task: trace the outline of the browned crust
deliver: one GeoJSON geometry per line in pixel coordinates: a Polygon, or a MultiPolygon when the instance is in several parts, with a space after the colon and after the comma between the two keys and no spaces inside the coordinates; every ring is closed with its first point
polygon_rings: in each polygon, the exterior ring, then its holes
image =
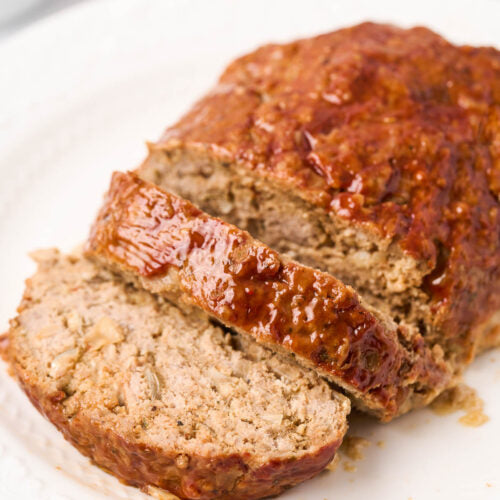
{"type": "Polygon", "coordinates": [[[355,292],[332,276],[281,258],[278,253],[256,241],[246,232],[202,212],[190,203],[130,174],[117,173],[113,175],[109,192],[92,230],[86,250],[87,254],[101,259],[125,273],[132,273],[142,278],[141,284],[151,290],[171,297],[180,294],[222,322],[254,337],[259,341],[294,354],[349,391],[385,420],[409,409],[416,391],[424,401],[446,386],[450,378],[446,365],[425,346],[422,337],[381,319],[363,306],[355,292]]]}
{"type": "Polygon", "coordinates": [[[222,75],[217,86],[202,99],[153,146],[153,152],[186,149],[265,178],[331,215],[397,244],[404,252],[418,260],[426,275],[421,289],[429,296],[433,319],[448,350],[460,352],[461,363],[471,360],[477,340],[474,333],[491,312],[500,309],[500,51],[486,47],[454,46],[427,28],[402,29],[392,26],[369,23],[282,45],[267,45],[234,61],[222,75]]]}
{"type": "MultiPolygon", "coordinates": [[[[79,413],[69,419],[64,415],[63,402],[67,395],[62,391],[47,393],[34,375],[30,374],[17,360],[15,342],[9,342],[6,358],[13,369],[13,374],[32,403],[63,435],[65,439],[97,465],[129,485],[144,488],[151,485],[167,490],[184,499],[234,499],[251,500],[279,494],[284,490],[313,477],[326,467],[333,458],[342,440],[327,443],[316,451],[297,459],[273,460],[257,468],[250,467],[251,457],[236,453],[225,456],[205,456],[190,454],[187,468],[177,466],[178,451],[149,446],[118,434],[112,429],[102,426],[79,413]]],[[[15,337],[15,326],[8,334],[15,337]]]]}

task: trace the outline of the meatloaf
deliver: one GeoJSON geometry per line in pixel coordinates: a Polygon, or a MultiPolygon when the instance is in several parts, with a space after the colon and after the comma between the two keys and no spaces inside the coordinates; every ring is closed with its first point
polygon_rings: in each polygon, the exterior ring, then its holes
{"type": "Polygon", "coordinates": [[[299,362],[313,368],[352,395],[359,406],[387,420],[413,407],[426,404],[450,382],[450,370],[443,360],[441,348],[428,349],[418,331],[395,323],[390,318],[364,303],[355,291],[330,275],[294,262],[252,238],[248,233],[219,219],[208,216],[189,202],[140,179],[135,174],[115,172],[104,204],[91,231],[85,253],[123,275],[125,279],[177,303],[185,303],[199,307],[215,319],[277,351],[294,355],[299,362]]]}
{"type": "Polygon", "coordinates": [[[149,156],[138,171],[142,177],[188,199],[207,212],[249,231],[254,237],[302,262],[330,272],[353,286],[374,305],[388,312],[397,323],[414,325],[430,346],[440,345],[456,371],[461,371],[479,349],[500,342],[500,54],[495,48],[456,46],[426,28],[401,29],[393,26],[367,23],[291,43],[266,45],[236,60],[225,70],[216,86],[150,148],[149,156]]]}
{"type": "Polygon", "coordinates": [[[27,284],[17,319],[12,320],[8,338],[7,356],[18,380],[32,402],[63,434],[65,438],[96,463],[128,483],[150,491],[150,486],[167,490],[184,499],[255,499],[274,494],[313,476],[325,467],[335,454],[345,432],[349,401],[334,391],[313,372],[287,361],[254,342],[230,334],[211,324],[205,315],[185,314],[159,297],[138,289],[78,255],[63,256],[53,249],[36,253],[39,269],[27,284]]]}

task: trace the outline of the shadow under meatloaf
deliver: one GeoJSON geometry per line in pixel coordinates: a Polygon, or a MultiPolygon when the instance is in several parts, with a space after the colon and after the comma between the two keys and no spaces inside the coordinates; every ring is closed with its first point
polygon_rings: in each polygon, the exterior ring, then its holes
{"type": "Polygon", "coordinates": [[[351,408],[348,399],[332,390],[316,373],[289,362],[264,347],[214,327],[204,313],[187,315],[162,298],[136,288],[78,254],[64,255],[51,249],[35,252],[39,270],[27,281],[24,297],[8,334],[7,358],[17,379],[35,407],[61,431],[66,439],[98,465],[129,484],[151,491],[151,486],[167,490],[184,499],[256,499],[276,494],[317,474],[331,461],[347,429],[346,417],[351,408]]]}
{"type": "Polygon", "coordinates": [[[419,333],[412,329],[397,325],[386,316],[363,302],[353,289],[343,284],[332,276],[294,262],[255,240],[246,232],[202,212],[191,203],[142,180],[133,174],[115,172],[105,202],[92,229],[85,253],[138,285],[177,303],[197,306],[225,325],[252,337],[270,348],[293,356],[301,364],[313,368],[350,394],[359,406],[386,421],[412,408],[426,404],[451,382],[450,371],[439,348],[428,349],[419,333]]]}
{"type": "Polygon", "coordinates": [[[500,52],[494,48],[455,46],[426,28],[401,29],[393,26],[369,23],[290,43],[266,45],[236,60],[226,69],[216,86],[150,148],[150,155],[138,171],[139,176],[191,201],[203,210],[250,232],[255,238],[305,264],[327,271],[354,287],[365,299],[401,324],[408,323],[420,331],[429,346],[440,345],[455,371],[460,372],[479,350],[500,343],[500,52]]]}

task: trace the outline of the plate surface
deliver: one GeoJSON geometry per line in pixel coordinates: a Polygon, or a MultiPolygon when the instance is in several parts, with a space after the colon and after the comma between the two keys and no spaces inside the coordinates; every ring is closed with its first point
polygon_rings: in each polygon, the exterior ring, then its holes
{"type": "MultiPolygon", "coordinates": [[[[55,246],[70,249],[84,239],[113,169],[132,169],[145,154],[144,140],[152,140],[214,82],[219,71],[234,57],[267,41],[282,41],[330,30],[368,19],[393,22],[405,26],[423,24],[437,30],[456,43],[500,45],[500,1],[380,1],[265,0],[235,1],[114,0],[83,3],[21,32],[0,45],[0,207],[0,273],[2,280],[0,307],[0,331],[4,331],[20,299],[25,278],[35,269],[26,254],[36,247],[55,246]]],[[[358,470],[327,472],[281,497],[290,500],[383,498],[387,500],[451,498],[455,500],[500,498],[500,465],[497,452],[500,439],[500,351],[483,354],[469,369],[465,378],[484,400],[489,422],[478,428],[466,428],[458,424],[459,413],[440,418],[427,410],[412,413],[386,426],[356,415],[351,421],[351,434],[366,437],[372,443],[365,451],[365,459],[354,464],[358,470]]],[[[0,365],[0,499],[138,499],[146,497],[89,464],[40,416],[0,365]]]]}

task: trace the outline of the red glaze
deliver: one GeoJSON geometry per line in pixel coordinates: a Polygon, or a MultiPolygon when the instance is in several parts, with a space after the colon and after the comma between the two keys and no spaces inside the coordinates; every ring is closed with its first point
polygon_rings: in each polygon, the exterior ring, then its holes
{"type": "MultiPolygon", "coordinates": [[[[177,270],[180,289],[188,299],[222,322],[250,334],[262,342],[279,346],[300,356],[323,372],[365,396],[368,402],[388,419],[398,413],[402,404],[413,395],[411,384],[418,383],[423,392],[443,386],[448,380],[448,375],[443,365],[433,359],[419,335],[412,337],[413,345],[402,347],[396,328],[386,326],[362,305],[354,291],[330,275],[280,258],[278,253],[256,241],[247,233],[218,219],[209,217],[187,201],[170,194],[132,174],[115,173],[104,205],[93,228],[87,248],[88,254],[100,257],[128,272],[156,281],[173,269],[177,270]]],[[[142,282],[148,288],[148,280],[142,282]]]]}
{"type": "Polygon", "coordinates": [[[166,133],[155,147],[167,149],[180,146],[205,148],[211,154],[266,176],[313,204],[397,242],[406,253],[422,261],[429,273],[422,287],[430,296],[432,309],[444,335],[467,343],[463,335],[500,306],[500,52],[492,48],[457,47],[425,28],[403,30],[389,25],[366,24],[283,45],[267,45],[233,62],[223,74],[217,87],[166,133]]]}

